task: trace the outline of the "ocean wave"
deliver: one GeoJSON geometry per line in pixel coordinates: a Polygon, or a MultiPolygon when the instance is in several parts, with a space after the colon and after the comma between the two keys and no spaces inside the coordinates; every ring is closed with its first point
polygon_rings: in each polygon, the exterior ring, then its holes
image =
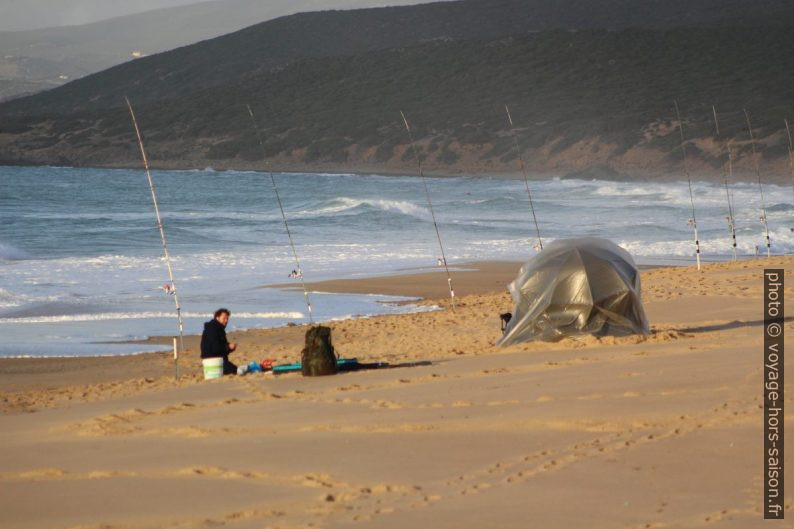
{"type": "MultiPolygon", "coordinates": [[[[634,256],[647,257],[695,257],[695,244],[692,238],[687,239],[650,242],[634,240],[622,240],[617,243],[634,256]]],[[[704,257],[713,256],[728,256],[732,250],[732,241],[730,234],[725,236],[705,239],[701,236],[700,243],[701,252],[704,257]]],[[[755,237],[741,236],[737,234],[737,254],[745,256],[755,255],[757,246],[759,253],[765,254],[765,241],[762,233],[758,231],[755,237]]],[[[770,232],[771,248],[773,254],[787,254],[794,251],[794,239],[788,230],[774,230],[770,232]]]]}
{"type": "Polygon", "coordinates": [[[25,297],[14,293],[4,288],[0,288],[0,307],[11,307],[16,306],[25,301],[25,297]]]}
{"type": "MultiPolygon", "coordinates": [[[[43,316],[36,316],[12,318],[0,318],[0,323],[47,323],[80,322],[145,319],[170,318],[174,317],[174,312],[152,312],[136,312],[78,314],[43,316]]],[[[234,312],[234,318],[245,319],[304,319],[304,313],[294,311],[292,312],[234,312]]],[[[182,314],[184,318],[207,318],[208,314],[187,312],[182,314]]]]}
{"type": "Polygon", "coordinates": [[[794,205],[789,203],[778,203],[770,205],[766,210],[770,213],[783,212],[787,212],[794,211],[794,205]]]}
{"type": "Polygon", "coordinates": [[[454,201],[449,205],[460,205],[483,206],[501,206],[508,205],[512,207],[516,204],[516,202],[528,201],[526,194],[517,196],[509,195],[500,196],[478,199],[469,199],[454,201]]]}
{"type": "MultiPolygon", "coordinates": [[[[655,183],[627,183],[594,181],[583,182],[576,188],[580,192],[580,198],[589,200],[596,196],[600,201],[608,198],[620,200],[625,203],[690,207],[693,200],[697,210],[707,207],[727,207],[725,188],[720,183],[692,182],[692,198],[690,199],[689,188],[687,182],[655,183]]],[[[734,207],[741,205],[748,207],[760,207],[760,195],[757,186],[746,183],[735,183],[730,186],[730,193],[734,207]]],[[[767,185],[764,192],[771,197],[790,190],[775,185],[767,185]]],[[[787,211],[794,206],[786,202],[770,207],[770,211],[787,211]]],[[[603,202],[597,205],[603,206],[603,202]]]]}
{"type": "Polygon", "coordinates": [[[370,199],[364,198],[338,197],[329,201],[325,205],[312,210],[304,210],[299,212],[294,216],[307,217],[315,217],[330,216],[350,212],[357,209],[366,208],[410,216],[422,219],[426,219],[430,217],[429,211],[426,209],[408,201],[379,199],[374,198],[370,199]]]}
{"type": "Polygon", "coordinates": [[[0,242],[0,260],[25,260],[30,258],[29,254],[23,250],[16,247],[10,244],[0,242]]]}

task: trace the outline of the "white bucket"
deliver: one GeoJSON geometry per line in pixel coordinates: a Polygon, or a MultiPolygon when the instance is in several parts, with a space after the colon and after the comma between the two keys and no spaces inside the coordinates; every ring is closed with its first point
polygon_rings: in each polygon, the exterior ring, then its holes
{"type": "Polygon", "coordinates": [[[204,378],[205,380],[212,379],[220,378],[223,374],[223,369],[224,359],[221,357],[217,358],[210,358],[202,359],[204,378]]]}

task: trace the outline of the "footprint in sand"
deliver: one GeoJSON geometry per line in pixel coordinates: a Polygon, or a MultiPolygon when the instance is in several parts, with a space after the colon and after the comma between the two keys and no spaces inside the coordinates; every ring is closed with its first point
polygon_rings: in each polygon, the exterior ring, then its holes
{"type": "Polygon", "coordinates": [[[268,477],[268,474],[260,472],[239,471],[231,470],[220,467],[208,466],[202,467],[189,467],[178,470],[175,474],[178,476],[196,476],[212,478],[227,479],[263,479],[268,477]]]}
{"type": "Polygon", "coordinates": [[[402,405],[396,402],[392,401],[383,400],[379,400],[374,402],[374,404],[369,408],[374,409],[402,409],[403,407],[402,405]]]}

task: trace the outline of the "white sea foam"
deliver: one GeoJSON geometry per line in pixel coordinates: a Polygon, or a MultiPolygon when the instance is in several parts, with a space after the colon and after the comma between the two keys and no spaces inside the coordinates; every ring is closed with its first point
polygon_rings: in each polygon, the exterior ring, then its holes
{"type": "Polygon", "coordinates": [[[423,219],[429,218],[429,214],[428,210],[409,201],[380,199],[374,198],[354,198],[341,196],[329,201],[328,205],[312,210],[304,210],[297,213],[296,216],[307,217],[311,217],[326,216],[348,212],[357,208],[364,206],[383,211],[397,213],[423,219]]]}
{"type": "Polygon", "coordinates": [[[0,307],[11,307],[16,306],[23,302],[26,298],[25,296],[21,296],[3,288],[0,288],[0,307]]]}
{"type": "Polygon", "coordinates": [[[6,243],[0,242],[0,260],[24,260],[30,257],[28,253],[10,244],[6,243]]]}
{"type": "MultiPolygon", "coordinates": [[[[47,316],[37,316],[13,318],[0,318],[0,323],[57,323],[80,322],[91,322],[115,320],[135,320],[169,318],[173,318],[175,313],[169,312],[152,311],[148,312],[128,313],[129,312],[108,313],[74,314],[47,316]]],[[[304,319],[304,314],[300,312],[235,312],[234,317],[240,319],[304,319]]],[[[208,318],[206,313],[183,312],[183,318],[208,318]]]]}

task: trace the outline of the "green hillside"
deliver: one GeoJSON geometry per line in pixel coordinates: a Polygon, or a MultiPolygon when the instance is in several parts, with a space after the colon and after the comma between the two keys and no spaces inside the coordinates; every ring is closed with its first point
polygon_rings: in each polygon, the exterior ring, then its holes
{"type": "Polygon", "coordinates": [[[166,167],[263,167],[266,161],[279,168],[414,171],[398,111],[408,114],[428,169],[438,172],[505,172],[517,169],[503,106],[510,105],[529,164],[535,171],[578,172],[595,166],[600,174],[680,174],[679,142],[674,120],[673,99],[681,103],[694,171],[714,176],[725,157],[723,145],[713,140],[712,104],[721,112],[723,138],[732,138],[740,172],[750,173],[748,138],[742,108],[750,110],[759,140],[758,148],[773,178],[783,179],[788,168],[783,118],[794,118],[794,23],[791,3],[764,0],[765,10],[750,8],[745,1],[658,2],[621,0],[579,1],[467,0],[407,7],[302,14],[271,21],[223,37],[111,69],[48,92],[0,105],[0,164],[138,165],[138,155],[123,100],[126,94],[135,103],[153,163],[166,167]],[[265,135],[264,153],[255,140],[244,105],[253,105],[265,135]],[[570,29],[579,25],[613,29],[570,29]],[[530,28],[567,27],[530,32],[530,28]],[[741,24],[724,26],[741,17],[741,24]]]}
{"type": "Polygon", "coordinates": [[[172,99],[270,72],[302,59],[348,56],[379,50],[415,45],[441,39],[488,39],[554,29],[623,29],[632,27],[658,29],[678,27],[740,25],[747,26],[794,25],[794,4],[781,0],[669,0],[662,2],[655,0],[463,0],[399,7],[303,13],[264,22],[227,35],[123,64],[50,91],[0,105],[0,116],[19,115],[64,114],[116,107],[124,94],[134,94],[138,102],[172,99]]]}
{"type": "MultiPolygon", "coordinates": [[[[678,99],[685,116],[689,138],[711,138],[711,104],[721,110],[723,135],[736,138],[738,155],[749,153],[741,108],[752,111],[762,153],[768,160],[786,156],[781,130],[784,116],[794,116],[794,55],[778,53],[782,49],[794,49],[794,32],[784,27],[603,31],[553,31],[493,40],[449,40],[349,57],[302,60],[277,71],[169,101],[138,104],[138,113],[153,159],[165,163],[186,159],[192,165],[221,161],[230,166],[262,160],[265,156],[255,141],[244,105],[252,104],[263,126],[267,156],[306,163],[377,163],[410,162],[402,153],[407,140],[397,112],[402,108],[411,119],[425,155],[438,166],[457,164],[468,145],[478,161],[511,162],[514,155],[506,128],[503,104],[510,104],[525,149],[546,149],[547,156],[557,154],[586,139],[611,149],[604,161],[603,153],[593,158],[607,163],[638,147],[662,151],[671,164],[678,163],[677,134],[670,127],[674,116],[673,99],[678,99]]],[[[35,153],[65,157],[47,160],[98,165],[137,161],[127,112],[120,109],[76,116],[5,119],[2,129],[7,142],[4,152],[35,153]]],[[[711,166],[720,162],[693,143],[689,152],[711,166]]],[[[6,162],[34,162],[36,158],[6,156],[6,162]]]]}

